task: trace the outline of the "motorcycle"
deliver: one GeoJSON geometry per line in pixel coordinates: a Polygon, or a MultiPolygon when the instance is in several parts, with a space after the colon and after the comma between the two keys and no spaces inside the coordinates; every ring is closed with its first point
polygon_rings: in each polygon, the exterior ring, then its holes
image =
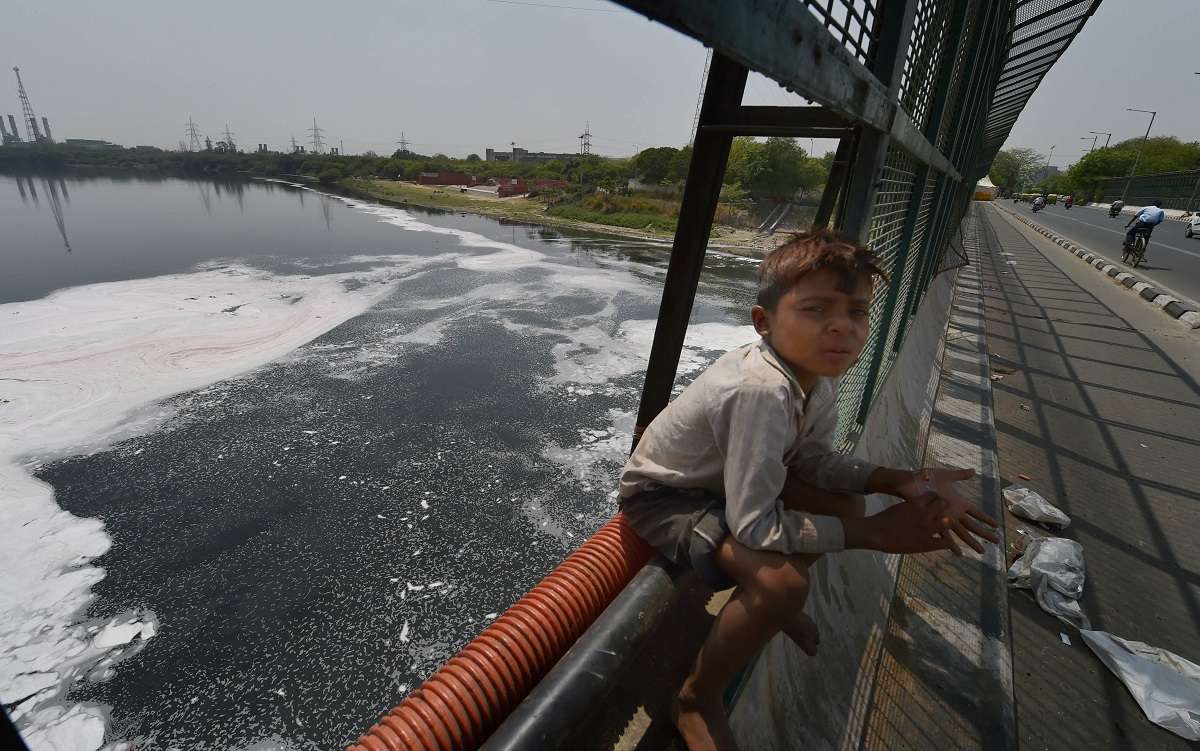
{"type": "Polygon", "coordinates": [[[1040,211],[1043,206],[1043,204],[1042,204],[1037,203],[1033,204],[1032,209],[1033,213],[1038,213],[1036,212],[1040,211]]]}
{"type": "Polygon", "coordinates": [[[1117,207],[1110,207],[1109,214],[1110,218],[1115,218],[1121,213],[1121,209],[1117,207]]]}
{"type": "Polygon", "coordinates": [[[1064,202],[1065,209],[1069,210],[1070,209],[1072,208],[1073,202],[1074,201],[1068,200],[1064,202]]]}

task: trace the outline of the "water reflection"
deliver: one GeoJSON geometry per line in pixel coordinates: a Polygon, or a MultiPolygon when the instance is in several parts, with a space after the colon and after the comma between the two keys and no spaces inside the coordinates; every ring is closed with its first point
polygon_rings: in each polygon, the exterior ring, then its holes
{"type": "MultiPolygon", "coordinates": [[[[71,248],[66,229],[62,203],[59,193],[59,188],[52,179],[43,179],[42,183],[46,186],[51,209],[61,238],[67,251],[71,252],[71,248]]],[[[58,182],[62,187],[63,195],[69,200],[62,178],[58,178],[58,182]]]]}
{"type": "MultiPolygon", "coordinates": [[[[59,234],[67,251],[72,251],[66,228],[63,207],[64,200],[69,206],[70,197],[66,184],[62,177],[52,177],[50,178],[39,178],[43,188],[43,193],[47,196],[51,213],[59,234]]],[[[15,180],[22,203],[28,207],[31,200],[35,208],[40,208],[41,204],[36,185],[32,176],[23,176],[17,175],[15,180]]]]}

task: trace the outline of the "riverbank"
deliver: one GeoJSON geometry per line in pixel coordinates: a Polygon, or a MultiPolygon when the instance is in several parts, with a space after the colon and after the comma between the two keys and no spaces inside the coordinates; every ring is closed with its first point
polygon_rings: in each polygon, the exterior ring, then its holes
{"type": "MultiPolygon", "coordinates": [[[[575,220],[546,214],[543,203],[521,196],[502,198],[465,193],[452,186],[428,186],[398,181],[349,178],[337,182],[338,187],[357,197],[403,208],[408,205],[452,211],[473,213],[500,219],[652,241],[671,242],[673,233],[649,229],[637,230],[619,226],[575,220]]],[[[762,255],[784,239],[787,235],[781,232],[766,238],[757,236],[752,230],[723,225],[714,225],[709,246],[741,254],[762,255]]]]}

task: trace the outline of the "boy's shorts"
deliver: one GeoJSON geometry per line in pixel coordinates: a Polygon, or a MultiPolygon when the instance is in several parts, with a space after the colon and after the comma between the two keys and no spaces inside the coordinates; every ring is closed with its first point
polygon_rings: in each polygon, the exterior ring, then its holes
{"type": "Polygon", "coordinates": [[[722,540],[729,532],[725,519],[725,497],[707,490],[661,487],[653,490],[645,491],[620,501],[620,507],[633,528],[646,542],[675,563],[694,569],[705,582],[717,592],[736,586],[736,582],[718,568],[716,561],[716,552],[722,540]]]}

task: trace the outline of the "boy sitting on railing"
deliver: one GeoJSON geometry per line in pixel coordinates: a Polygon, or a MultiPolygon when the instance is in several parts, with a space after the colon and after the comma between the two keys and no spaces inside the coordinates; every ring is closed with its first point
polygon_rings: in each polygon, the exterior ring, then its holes
{"type": "Polygon", "coordinates": [[[750,313],[761,340],[738,348],[719,358],[652,421],[626,464],[621,479],[621,508],[639,534],[667,558],[692,567],[715,589],[737,588],[716,619],[673,705],[673,719],[690,750],[736,748],[721,700],[726,684],[776,633],[783,631],[809,656],[817,652],[818,627],[802,610],[810,587],[810,566],[824,553],[854,548],[909,554],[944,549],[959,553],[954,537],[982,553],[976,535],[996,543],[995,520],[967,504],[953,485],[972,476],[971,469],[885,469],[833,451],[831,444],[836,425],[836,380],[855,362],[869,337],[869,306],[876,282],[885,278],[872,252],[825,231],[799,235],[769,254],[760,265],[758,298],[750,313]],[[866,518],[862,493],[886,493],[905,500],[866,518]]]}

